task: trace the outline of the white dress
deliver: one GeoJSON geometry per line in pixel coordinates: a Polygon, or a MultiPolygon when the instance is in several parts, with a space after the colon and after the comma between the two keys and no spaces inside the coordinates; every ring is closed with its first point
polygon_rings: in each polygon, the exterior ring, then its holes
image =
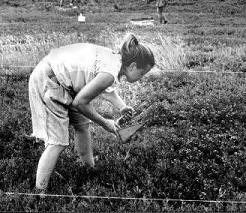
{"type": "MultiPolygon", "coordinates": [[[[89,123],[90,120],[77,111],[71,109],[70,106],[76,94],[100,72],[105,72],[110,73],[114,78],[116,84],[118,81],[118,76],[121,66],[121,57],[119,54],[115,54],[112,49],[88,43],[78,43],[54,49],[38,64],[32,73],[29,80],[29,96],[32,118],[33,136],[44,140],[45,144],[68,145],[69,145],[69,132],[68,128],[70,123],[74,125],[84,125],[89,123]]],[[[109,87],[104,92],[111,92],[113,88],[109,87]]]]}

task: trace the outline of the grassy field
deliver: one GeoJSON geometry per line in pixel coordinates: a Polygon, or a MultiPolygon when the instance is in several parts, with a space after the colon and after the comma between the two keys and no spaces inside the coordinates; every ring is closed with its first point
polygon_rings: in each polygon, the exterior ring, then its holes
{"type": "MultiPolygon", "coordinates": [[[[246,100],[246,17],[244,13],[246,6],[245,0],[171,0],[166,12],[169,21],[167,25],[158,24],[154,2],[147,4],[141,0],[118,1],[122,11],[115,11],[111,0],[103,0],[96,6],[92,6],[88,3],[81,5],[81,9],[86,18],[86,24],[77,23],[78,10],[67,8],[60,8],[56,1],[38,1],[34,4],[27,0],[5,0],[0,3],[0,72],[1,76],[0,91],[1,96],[0,127],[0,211],[161,211],[246,211],[246,204],[172,201],[172,199],[240,201],[246,202],[246,110],[245,106],[246,100]],[[146,122],[146,126],[133,137],[127,144],[123,144],[101,128],[93,124],[91,129],[95,153],[98,157],[97,170],[93,171],[79,163],[73,149],[73,130],[71,130],[71,145],[62,155],[50,182],[50,193],[67,195],[72,197],[47,197],[42,199],[38,196],[14,195],[7,196],[6,192],[23,193],[34,193],[36,167],[44,146],[25,136],[31,133],[30,113],[27,87],[28,77],[33,68],[52,48],[76,42],[90,42],[114,48],[118,47],[126,32],[134,32],[141,41],[149,44],[155,53],[157,64],[153,71],[140,82],[133,84],[128,84],[123,80],[118,89],[124,100],[139,112],[143,112],[142,120],[146,122]],[[154,26],[138,26],[130,24],[131,18],[144,17],[155,17],[154,26]],[[131,197],[147,199],[139,200],[77,198],[75,196],[131,197]],[[163,199],[162,201],[148,200],[147,198],[163,199]]],[[[106,116],[116,117],[120,116],[107,104],[98,99],[94,103],[99,112],[106,116]]]]}

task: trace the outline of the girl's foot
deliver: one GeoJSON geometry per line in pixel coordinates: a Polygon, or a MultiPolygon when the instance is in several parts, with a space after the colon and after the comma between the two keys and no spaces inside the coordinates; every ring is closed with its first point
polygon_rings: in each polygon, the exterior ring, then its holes
{"type": "Polygon", "coordinates": [[[93,168],[95,167],[95,163],[99,160],[99,156],[94,156],[93,159],[89,158],[83,157],[83,159],[80,158],[76,160],[78,161],[75,161],[79,163],[81,167],[85,166],[89,166],[89,167],[93,168]]]}

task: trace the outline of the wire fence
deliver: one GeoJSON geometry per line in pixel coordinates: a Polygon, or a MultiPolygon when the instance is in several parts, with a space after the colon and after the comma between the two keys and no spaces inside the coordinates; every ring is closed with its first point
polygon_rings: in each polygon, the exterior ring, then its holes
{"type": "MultiPolygon", "coordinates": [[[[30,74],[35,67],[35,65],[23,65],[21,66],[0,66],[0,77],[11,76],[19,75],[23,75],[30,74]],[[29,69],[29,71],[25,72],[19,72],[11,71],[11,69],[29,69]],[[9,72],[6,72],[7,71],[9,72]]],[[[162,72],[163,74],[168,73],[181,73],[200,74],[208,73],[215,74],[246,74],[246,72],[238,71],[225,71],[207,70],[203,70],[179,69],[168,69],[168,71],[164,71],[162,72]]],[[[158,68],[159,68],[158,64],[157,67],[158,68]]]]}
{"type": "Polygon", "coordinates": [[[56,197],[68,198],[77,199],[79,198],[84,199],[92,199],[121,200],[125,200],[144,201],[148,201],[153,202],[157,201],[166,202],[181,202],[186,203],[190,202],[195,203],[199,202],[200,203],[219,203],[238,204],[246,204],[246,201],[226,200],[204,200],[188,199],[184,199],[164,198],[155,198],[139,197],[141,198],[134,197],[106,196],[86,195],[75,195],[55,194],[35,193],[30,193],[10,192],[3,192],[0,194],[7,196],[39,196],[43,198],[56,197]]]}

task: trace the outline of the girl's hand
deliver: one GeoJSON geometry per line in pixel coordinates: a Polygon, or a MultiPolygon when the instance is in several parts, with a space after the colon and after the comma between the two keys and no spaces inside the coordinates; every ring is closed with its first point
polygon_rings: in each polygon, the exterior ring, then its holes
{"type": "Polygon", "coordinates": [[[104,129],[110,132],[116,134],[114,135],[118,135],[118,132],[117,131],[120,127],[114,120],[110,119],[106,119],[106,121],[104,125],[104,129]]]}
{"type": "Polygon", "coordinates": [[[120,111],[121,116],[122,115],[127,115],[125,116],[129,115],[130,117],[134,114],[134,110],[135,111],[133,107],[129,106],[127,106],[123,107],[120,111]]]}
{"type": "Polygon", "coordinates": [[[120,110],[120,112],[122,116],[117,120],[117,124],[121,126],[125,124],[126,122],[130,121],[134,113],[134,109],[133,108],[129,106],[126,106],[120,110]]]}

